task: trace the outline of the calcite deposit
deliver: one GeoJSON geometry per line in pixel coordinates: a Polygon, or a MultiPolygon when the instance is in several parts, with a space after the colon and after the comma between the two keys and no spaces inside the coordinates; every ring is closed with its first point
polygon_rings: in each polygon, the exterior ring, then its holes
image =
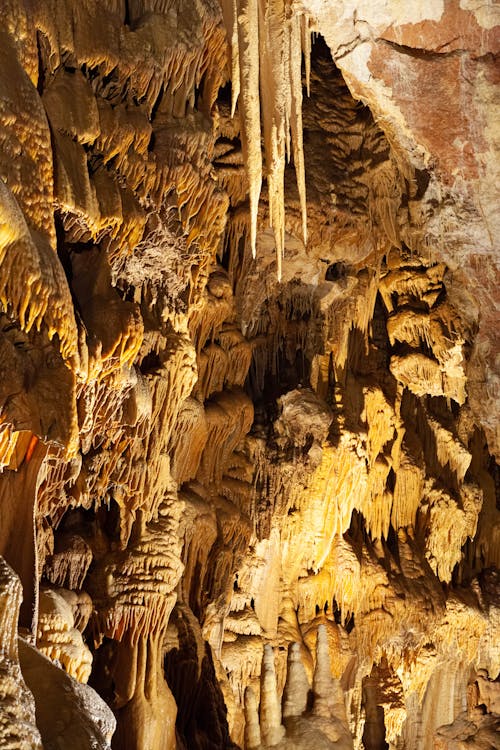
{"type": "Polygon", "coordinates": [[[2,0],[0,29],[0,746],[9,750],[237,750],[475,750],[500,747],[500,446],[499,409],[500,359],[498,215],[500,10],[494,3],[469,0],[2,0]]]}

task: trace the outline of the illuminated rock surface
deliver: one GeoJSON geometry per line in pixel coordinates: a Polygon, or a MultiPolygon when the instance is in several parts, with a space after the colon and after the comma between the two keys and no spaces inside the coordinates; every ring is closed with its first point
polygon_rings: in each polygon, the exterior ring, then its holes
{"type": "Polygon", "coordinates": [[[0,36],[0,746],[7,748],[150,750],[292,749],[495,750],[500,730],[500,603],[499,252],[498,6],[467,0],[286,2],[279,0],[4,0],[0,36]]]}

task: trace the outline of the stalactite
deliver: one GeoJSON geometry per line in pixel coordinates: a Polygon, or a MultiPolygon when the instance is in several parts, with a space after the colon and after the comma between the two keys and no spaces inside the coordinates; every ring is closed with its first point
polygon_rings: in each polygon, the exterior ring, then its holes
{"type": "Polygon", "coordinates": [[[208,403],[205,411],[207,423],[207,448],[203,455],[200,466],[199,476],[204,481],[210,482],[217,478],[221,478],[230,455],[237,445],[240,439],[249,431],[253,418],[253,404],[244,393],[235,389],[231,391],[224,391],[208,403]]]}
{"type": "Polygon", "coordinates": [[[448,466],[456,475],[459,482],[462,483],[466,473],[471,463],[472,456],[469,452],[454,435],[436,420],[429,415],[426,415],[426,423],[420,431],[420,434],[425,438],[424,448],[425,454],[435,452],[437,460],[441,467],[448,466]],[[431,444],[435,443],[435,447],[428,445],[429,437],[431,444]]]}
{"type": "Polygon", "coordinates": [[[53,339],[56,333],[59,337],[62,355],[66,359],[76,358],[77,352],[77,335],[75,319],[70,299],[69,291],[62,267],[52,249],[41,241],[39,246],[35,245],[28,227],[15,197],[4,182],[0,180],[0,301],[3,313],[12,310],[18,319],[22,329],[29,333],[33,327],[39,331],[45,324],[49,339],[53,339]],[[22,269],[21,277],[18,270],[22,269]]]}
{"type": "Polygon", "coordinates": [[[81,536],[74,534],[63,535],[59,534],[57,541],[57,547],[45,562],[44,572],[49,581],[55,585],[66,586],[73,591],[81,589],[93,557],[90,547],[81,536]]]}
{"type": "Polygon", "coordinates": [[[183,403],[178,416],[178,430],[172,441],[172,475],[180,485],[196,476],[207,439],[207,429],[205,412],[202,404],[194,398],[189,398],[183,403]]]}
{"type": "Polygon", "coordinates": [[[310,64],[310,32],[307,20],[301,14],[289,13],[286,0],[269,0],[259,3],[254,0],[236,0],[236,7],[226,0],[223,4],[224,18],[231,47],[231,64],[233,71],[239,60],[239,74],[233,78],[232,105],[233,113],[238,95],[240,100],[243,150],[249,185],[250,215],[250,241],[253,258],[256,254],[257,218],[262,179],[261,118],[264,143],[270,222],[275,238],[278,281],[282,275],[282,263],[285,247],[285,216],[284,183],[285,159],[290,153],[290,138],[293,144],[294,161],[301,208],[303,240],[307,241],[307,227],[305,177],[302,130],[302,50],[305,56],[307,89],[309,94],[310,64]]]}
{"type": "Polygon", "coordinates": [[[250,213],[250,243],[254,258],[256,251],[257,223],[258,207],[262,181],[262,164],[261,141],[259,75],[259,5],[258,0],[236,0],[238,27],[238,56],[240,68],[240,103],[242,126],[242,145],[246,165],[249,187],[250,213]]]}
{"type": "Polygon", "coordinates": [[[448,582],[451,578],[454,567],[461,557],[461,552],[468,536],[473,538],[476,532],[478,515],[483,503],[482,491],[476,486],[468,484],[464,484],[461,489],[459,503],[449,493],[432,487],[426,492],[424,510],[428,509],[430,516],[429,530],[426,542],[426,555],[432,567],[441,580],[448,582]],[[447,543],[444,547],[440,540],[446,535],[447,543]]]}
{"type": "Polygon", "coordinates": [[[408,526],[414,526],[418,507],[421,500],[424,486],[424,472],[417,457],[409,451],[408,452],[402,451],[397,467],[397,471],[394,490],[394,499],[391,514],[391,523],[395,529],[408,526]]]}
{"type": "Polygon", "coordinates": [[[231,49],[231,89],[232,93],[231,110],[231,117],[234,116],[237,103],[240,91],[240,80],[238,30],[238,4],[237,0],[223,0],[222,5],[225,26],[228,32],[228,36],[231,49]]]}

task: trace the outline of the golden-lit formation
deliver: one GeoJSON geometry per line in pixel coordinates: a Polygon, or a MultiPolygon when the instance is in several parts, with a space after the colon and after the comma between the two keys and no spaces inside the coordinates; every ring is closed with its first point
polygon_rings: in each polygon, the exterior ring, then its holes
{"type": "Polygon", "coordinates": [[[497,77],[498,13],[478,3],[250,0],[4,0],[0,33],[0,746],[14,750],[48,747],[106,750],[268,750],[416,750],[496,747],[500,726],[500,556],[498,387],[499,381],[497,210],[498,158],[497,77]]]}
{"type": "Polygon", "coordinates": [[[311,47],[309,17],[292,8],[287,0],[241,0],[223,0],[222,5],[230,46],[232,97],[231,112],[234,116],[237,104],[241,123],[241,141],[248,181],[250,212],[250,242],[254,259],[256,255],[258,214],[263,175],[263,166],[261,138],[264,142],[265,166],[270,224],[273,228],[277,257],[277,277],[281,281],[283,256],[285,251],[285,161],[293,157],[302,218],[302,239],[307,242],[307,216],[302,124],[302,52],[305,56],[306,75],[308,88],[311,47]]]}

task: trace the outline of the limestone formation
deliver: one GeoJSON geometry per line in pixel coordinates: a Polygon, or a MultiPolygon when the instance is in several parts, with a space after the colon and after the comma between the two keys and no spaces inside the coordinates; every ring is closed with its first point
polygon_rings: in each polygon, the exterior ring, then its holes
{"type": "Polygon", "coordinates": [[[129,750],[422,750],[495,749],[500,729],[500,469],[499,385],[500,381],[498,210],[499,159],[498,70],[500,14],[496,5],[468,0],[301,0],[3,0],[0,33],[0,745],[11,750],[65,748],[129,750]]]}

